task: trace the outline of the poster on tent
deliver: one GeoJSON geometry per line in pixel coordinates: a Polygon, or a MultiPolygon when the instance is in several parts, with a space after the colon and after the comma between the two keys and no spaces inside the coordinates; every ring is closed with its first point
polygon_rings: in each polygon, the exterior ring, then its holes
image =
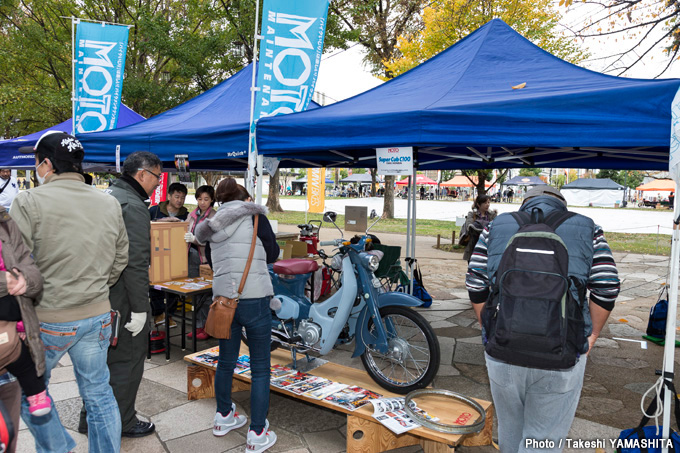
{"type": "Polygon", "coordinates": [[[75,43],[75,98],[74,127],[76,133],[99,132],[116,128],[120,106],[129,30],[127,26],[85,22],[78,22],[75,43]]]}
{"type": "Polygon", "coordinates": [[[386,175],[409,176],[413,174],[413,147],[390,147],[388,148],[376,148],[377,173],[381,175],[386,175]]]}
{"type": "Polygon", "coordinates": [[[151,195],[150,198],[150,205],[153,206],[158,205],[159,203],[167,200],[167,195],[168,181],[169,173],[163,172],[160,177],[159,184],[151,195]]]}
{"type": "Polygon", "coordinates": [[[326,173],[325,168],[309,168],[307,175],[307,184],[308,188],[307,192],[308,206],[309,204],[308,212],[317,213],[324,213],[325,193],[325,175],[326,173]]]}
{"type": "MultiPolygon", "coordinates": [[[[318,74],[322,54],[329,0],[264,0],[261,29],[260,53],[257,71],[257,90],[253,116],[254,124],[259,118],[304,111],[311,100],[318,74]]],[[[251,152],[249,156],[249,167],[254,169],[256,151],[254,137],[255,125],[251,124],[251,152]]]]}

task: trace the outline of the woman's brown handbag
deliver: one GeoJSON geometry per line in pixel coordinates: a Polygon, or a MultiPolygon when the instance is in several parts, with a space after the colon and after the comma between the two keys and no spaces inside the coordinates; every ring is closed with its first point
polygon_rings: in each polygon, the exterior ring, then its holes
{"type": "Polygon", "coordinates": [[[21,351],[21,341],[16,330],[16,322],[0,321],[0,370],[2,370],[8,365],[14,362],[19,358],[21,351]]]}
{"type": "Polygon", "coordinates": [[[256,215],[254,219],[252,243],[247,261],[238,290],[238,294],[236,298],[228,298],[221,296],[216,297],[211,305],[205,326],[206,333],[215,338],[222,339],[231,339],[231,326],[238,304],[239,299],[244,288],[245,284],[253,258],[257,239],[258,221],[260,217],[256,215]]]}

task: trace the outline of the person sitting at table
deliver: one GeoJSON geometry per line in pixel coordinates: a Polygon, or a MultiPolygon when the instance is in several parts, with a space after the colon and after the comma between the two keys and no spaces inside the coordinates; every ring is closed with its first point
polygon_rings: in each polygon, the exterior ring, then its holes
{"type": "MultiPolygon", "coordinates": [[[[185,235],[185,240],[188,244],[188,278],[200,277],[200,266],[208,263],[205,244],[198,241],[195,236],[195,231],[198,225],[207,219],[212,218],[216,212],[213,208],[215,197],[215,192],[213,187],[208,185],[203,185],[196,190],[197,208],[192,211],[189,215],[189,226],[188,231],[185,235]]],[[[204,328],[210,306],[211,297],[207,293],[196,297],[194,301],[194,309],[197,313],[196,322],[196,340],[207,340],[209,337],[204,328]]],[[[189,332],[186,337],[193,338],[193,332],[189,332]]]]}
{"type": "Polygon", "coordinates": [[[187,209],[184,205],[188,190],[185,185],[176,182],[171,184],[168,188],[167,196],[167,200],[149,208],[150,215],[152,221],[186,221],[189,213],[187,209]]]}
{"type": "Polygon", "coordinates": [[[198,225],[195,232],[196,238],[200,243],[210,242],[214,274],[213,281],[213,299],[238,297],[237,290],[244,272],[252,242],[255,216],[258,216],[257,241],[250,269],[236,309],[231,328],[231,339],[219,339],[219,356],[214,385],[217,404],[217,410],[214,417],[213,434],[219,437],[247,424],[247,417],[237,412],[231,397],[232,378],[241,343],[241,333],[244,326],[248,340],[252,378],[250,399],[251,415],[250,429],[247,434],[247,451],[261,452],[273,446],[277,438],[275,433],[269,430],[267,415],[269,406],[271,325],[272,319],[270,300],[274,293],[267,266],[275,261],[279,254],[279,247],[266,214],[266,207],[245,201],[251,198],[247,190],[231,177],[219,182],[216,192],[216,200],[222,204],[216,214],[198,225]]]}

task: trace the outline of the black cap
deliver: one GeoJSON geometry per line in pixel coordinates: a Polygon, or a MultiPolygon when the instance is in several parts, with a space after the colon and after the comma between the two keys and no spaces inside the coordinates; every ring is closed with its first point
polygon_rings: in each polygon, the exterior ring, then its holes
{"type": "Polygon", "coordinates": [[[19,148],[19,152],[25,154],[33,154],[38,152],[46,157],[77,164],[82,162],[84,155],[84,150],[82,144],[73,136],[65,132],[51,130],[44,133],[38,140],[34,146],[28,146],[19,148]]]}

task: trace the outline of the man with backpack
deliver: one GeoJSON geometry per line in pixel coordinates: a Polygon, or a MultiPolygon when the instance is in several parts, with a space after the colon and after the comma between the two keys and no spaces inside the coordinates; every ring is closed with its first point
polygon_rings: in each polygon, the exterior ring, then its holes
{"type": "Polygon", "coordinates": [[[500,214],[482,233],[469,263],[466,284],[473,307],[481,325],[488,373],[498,420],[499,449],[504,452],[531,451],[561,451],[573,420],[581,391],[587,355],[601,332],[618,295],[620,284],[613,256],[600,228],[590,218],[568,211],[565,199],[558,190],[550,186],[538,186],[527,192],[519,212],[500,214]]]}

